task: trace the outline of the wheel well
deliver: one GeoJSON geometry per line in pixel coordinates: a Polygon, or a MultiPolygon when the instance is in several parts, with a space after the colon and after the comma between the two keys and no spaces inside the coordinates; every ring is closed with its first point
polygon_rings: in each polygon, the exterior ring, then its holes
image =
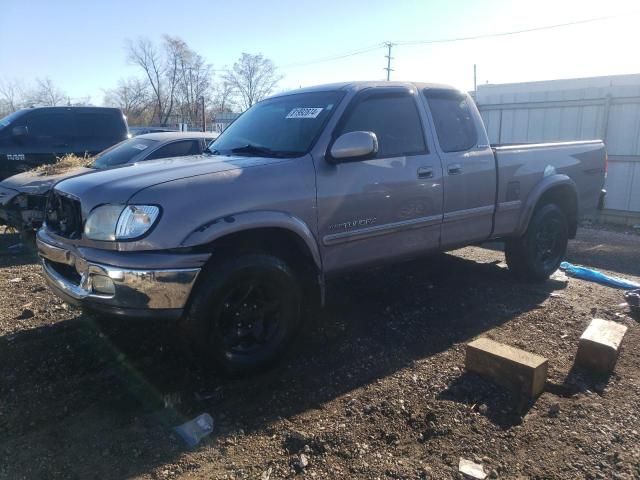
{"type": "Polygon", "coordinates": [[[568,222],[569,238],[575,238],[577,232],[578,216],[578,210],[577,197],[574,189],[568,185],[562,185],[553,187],[546,191],[537,202],[536,208],[549,204],[555,204],[564,212],[567,218],[568,222]]]}
{"type": "Polygon", "coordinates": [[[259,252],[272,254],[286,261],[302,279],[305,284],[305,288],[319,287],[319,277],[320,271],[305,241],[296,233],[288,229],[276,227],[263,227],[232,233],[219,238],[204,247],[214,254],[213,259],[234,254],[250,252],[259,252]]]}

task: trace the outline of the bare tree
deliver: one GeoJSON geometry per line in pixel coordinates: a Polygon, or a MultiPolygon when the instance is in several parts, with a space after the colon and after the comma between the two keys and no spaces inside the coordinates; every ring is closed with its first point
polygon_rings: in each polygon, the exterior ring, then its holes
{"type": "Polygon", "coordinates": [[[277,84],[283,77],[277,73],[276,68],[272,61],[264,57],[260,54],[256,55],[246,53],[242,53],[240,59],[234,64],[232,69],[228,69],[223,77],[224,81],[228,82],[239,95],[240,106],[244,109],[248,109],[254,104],[272,93],[277,84]]]}
{"type": "Polygon", "coordinates": [[[120,108],[127,117],[130,124],[145,124],[151,121],[154,106],[152,97],[147,81],[132,77],[127,79],[121,79],[116,87],[109,90],[105,90],[105,94],[103,103],[107,106],[112,106],[120,108]]]}
{"type": "Polygon", "coordinates": [[[209,74],[209,68],[199,55],[195,54],[181,38],[164,35],[161,48],[156,47],[149,39],[143,38],[127,42],[127,53],[129,62],[142,68],[154,98],[154,117],[162,124],[167,124],[182,99],[193,105],[191,95],[199,95],[198,88],[193,87],[202,83],[201,78],[209,74]],[[194,70],[198,70],[199,74],[194,74],[194,70]],[[187,92],[190,98],[184,97],[187,92]]]}
{"type": "Polygon", "coordinates": [[[235,93],[234,88],[228,81],[222,81],[215,84],[213,88],[212,109],[214,113],[227,112],[232,112],[235,106],[236,102],[234,97],[235,93]]]}
{"type": "Polygon", "coordinates": [[[139,38],[134,42],[129,40],[127,43],[128,60],[130,63],[138,66],[143,70],[153,94],[154,100],[154,118],[156,118],[162,123],[164,118],[171,114],[170,109],[167,113],[166,101],[165,82],[165,65],[161,55],[151,41],[146,38],[139,38]]]}
{"type": "Polygon", "coordinates": [[[0,82],[0,116],[4,116],[23,107],[25,101],[23,88],[17,80],[5,80],[0,82]]]}
{"type": "Polygon", "coordinates": [[[176,98],[182,116],[188,119],[191,123],[196,124],[201,121],[202,105],[202,98],[208,105],[211,95],[211,65],[207,64],[205,59],[189,48],[185,48],[178,57],[180,78],[177,91],[176,98]]]}
{"type": "Polygon", "coordinates": [[[49,106],[56,106],[63,105],[69,101],[69,98],[64,91],[57,87],[49,77],[37,78],[35,87],[27,93],[27,103],[36,105],[49,106]]]}

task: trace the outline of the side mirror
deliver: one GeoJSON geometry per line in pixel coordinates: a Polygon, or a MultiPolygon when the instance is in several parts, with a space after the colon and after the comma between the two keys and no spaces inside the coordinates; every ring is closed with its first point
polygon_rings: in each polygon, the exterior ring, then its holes
{"type": "Polygon", "coordinates": [[[331,148],[330,153],[330,162],[335,163],[369,159],[372,158],[378,153],[378,143],[376,134],[369,131],[354,131],[342,135],[336,139],[331,148]]]}
{"type": "Polygon", "coordinates": [[[17,126],[13,128],[11,132],[13,137],[23,137],[27,135],[28,133],[28,127],[26,126],[17,126]]]}

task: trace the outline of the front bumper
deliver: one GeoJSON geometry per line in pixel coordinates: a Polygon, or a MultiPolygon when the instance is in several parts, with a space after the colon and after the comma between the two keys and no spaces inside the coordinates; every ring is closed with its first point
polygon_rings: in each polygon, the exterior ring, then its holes
{"type": "MultiPolygon", "coordinates": [[[[179,318],[182,314],[201,267],[152,269],[130,268],[99,263],[83,257],[78,250],[55,244],[41,229],[37,237],[37,248],[42,264],[46,281],[55,293],[69,303],[109,314],[134,317],[179,318]],[[105,289],[105,282],[110,288],[105,289]]],[[[184,264],[184,258],[176,259],[176,265],[184,264]]],[[[167,258],[164,258],[163,264],[167,264],[167,258]]],[[[180,256],[178,253],[167,256],[180,256]]]]}

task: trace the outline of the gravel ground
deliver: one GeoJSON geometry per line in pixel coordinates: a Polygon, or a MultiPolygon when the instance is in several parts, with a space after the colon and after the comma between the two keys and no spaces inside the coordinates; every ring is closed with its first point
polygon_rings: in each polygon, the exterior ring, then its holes
{"type": "MultiPolygon", "coordinates": [[[[534,285],[515,282],[504,267],[502,252],[492,248],[471,247],[419,261],[382,268],[330,282],[327,308],[308,326],[296,349],[285,362],[261,376],[233,381],[207,375],[192,366],[174,346],[175,331],[172,325],[99,319],[84,315],[55,298],[44,286],[37,264],[32,256],[0,254],[0,478],[114,478],[247,478],[264,480],[285,478],[440,479],[458,478],[459,457],[481,463],[492,478],[582,478],[623,479],[640,478],[640,353],[640,326],[623,305],[621,291],[574,279],[534,285]],[[549,357],[549,379],[546,391],[532,404],[464,370],[464,345],[480,334],[549,357]],[[614,374],[607,378],[592,377],[571,367],[580,334],[594,316],[616,321],[630,327],[614,374]],[[190,450],[170,428],[203,412],[209,412],[215,421],[214,434],[190,450]]],[[[568,260],[640,281],[640,236],[584,227],[570,244],[568,260]]],[[[0,249],[14,239],[0,235],[0,249]]]]}

